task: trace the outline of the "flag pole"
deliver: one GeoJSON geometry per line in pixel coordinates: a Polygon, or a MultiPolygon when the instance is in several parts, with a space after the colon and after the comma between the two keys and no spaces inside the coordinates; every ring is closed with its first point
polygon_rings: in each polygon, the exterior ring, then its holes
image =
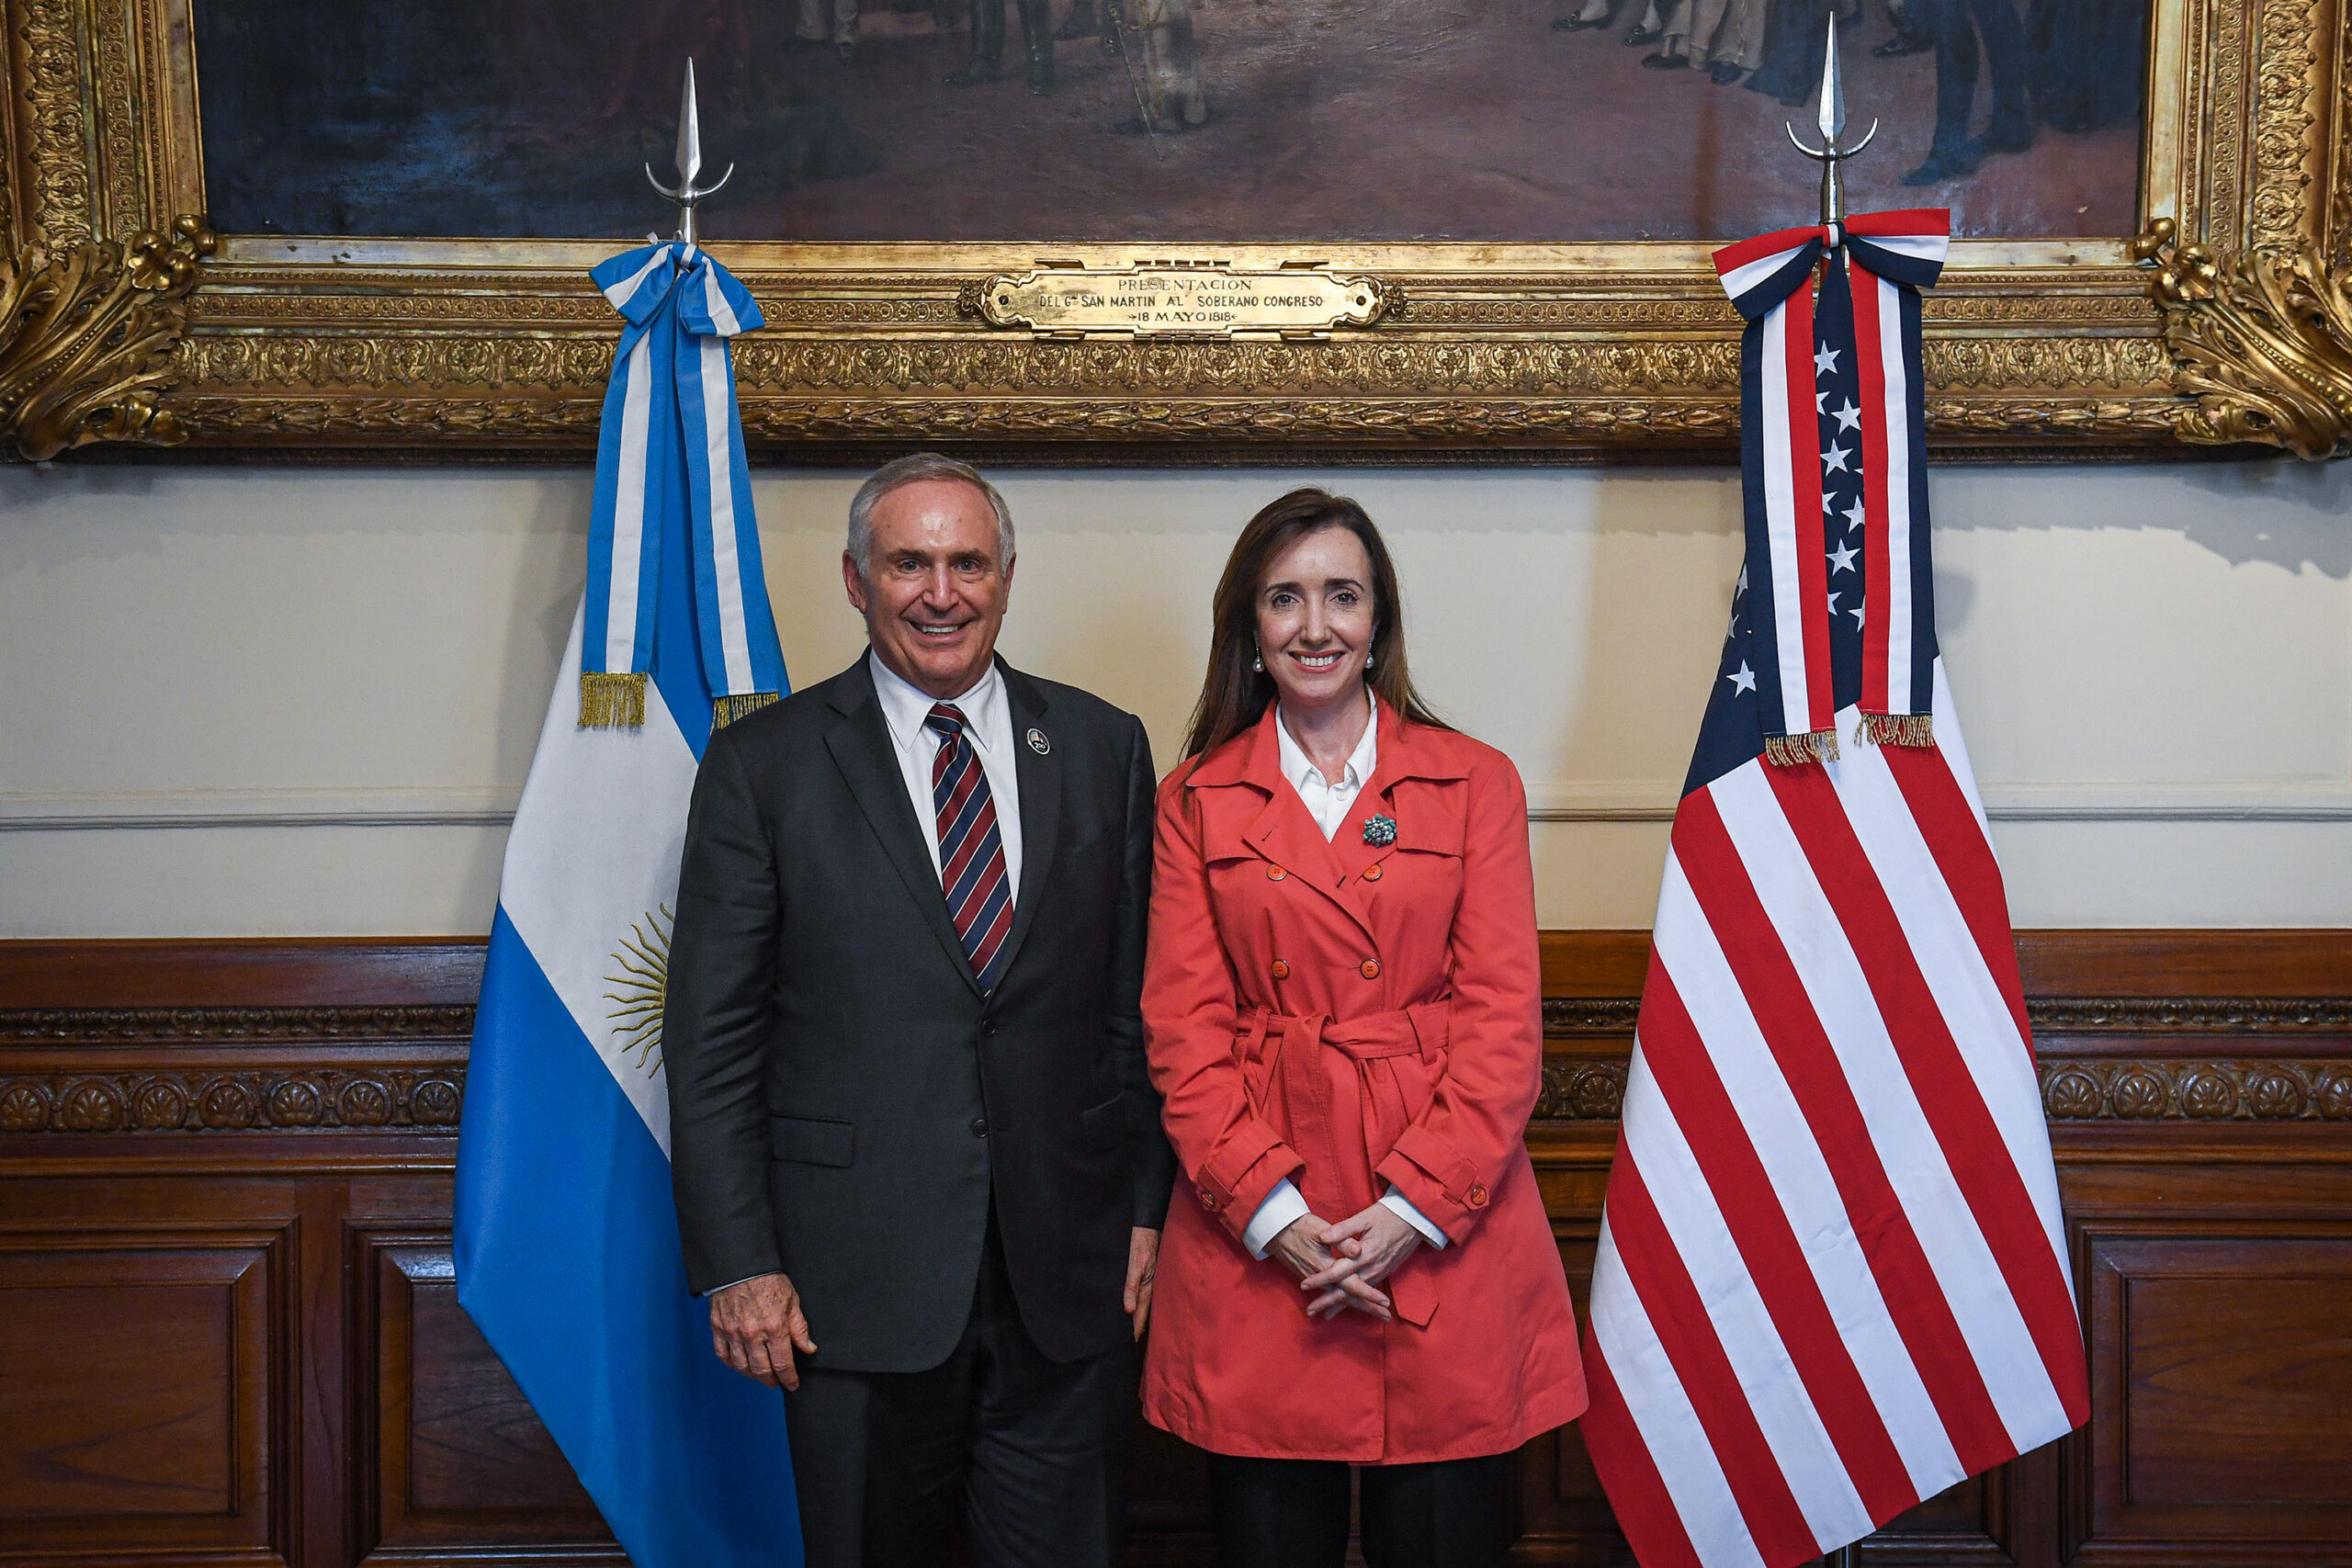
{"type": "Polygon", "coordinates": [[[1841,148],[1839,141],[1845,123],[1836,11],[1833,7],[1828,17],[1826,54],[1816,121],[1824,143],[1820,149],[1806,146],[1791,125],[1784,124],[1790,140],[1799,152],[1823,164],[1820,196],[1820,222],[1825,226],[1841,222],[1846,213],[1840,164],[1862,152],[1874,138],[1880,125],[1876,119],[1860,141],[1850,148],[1841,148]]]}
{"type": "Polygon", "coordinates": [[[676,204],[680,211],[675,239],[688,245],[696,244],[695,208],[700,201],[719,190],[730,178],[735,166],[732,162],[716,182],[705,187],[694,184],[702,165],[694,63],[691,56],[685,62],[677,138],[673,156],[680,182],[675,188],[664,186],[652,173],[650,162],[645,164],[645,175],[655,190],[676,204]]]}

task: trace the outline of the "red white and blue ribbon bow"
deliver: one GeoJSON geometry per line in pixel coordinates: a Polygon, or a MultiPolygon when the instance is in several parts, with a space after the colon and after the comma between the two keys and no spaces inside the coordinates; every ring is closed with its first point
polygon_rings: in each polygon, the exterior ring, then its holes
{"type": "Polygon", "coordinates": [[[763,323],[749,292],[703,250],[677,241],[632,250],[592,268],[591,277],[625,321],[601,423],[582,647],[581,725],[628,728],[641,724],[663,572],[689,570],[702,675],[720,724],[775,699],[785,688],[785,670],[765,586],[729,340],[763,323]],[[663,519],[686,512],[692,561],[662,561],[663,519]]]}
{"type": "Polygon", "coordinates": [[[1713,258],[1725,290],[1747,322],[1742,344],[1742,427],[1747,592],[1736,636],[1744,637],[1760,705],[1768,759],[1788,765],[1836,757],[1836,712],[1858,695],[1841,693],[1831,633],[1832,615],[1860,615],[1860,735],[1871,742],[1931,746],[1931,696],[1935,660],[1921,366],[1920,289],[1935,284],[1949,249],[1949,210],[1914,209],[1853,216],[1838,224],[1780,231],[1718,250],[1713,258]],[[1860,589],[1830,583],[1860,561],[1860,589]],[[1804,286],[1819,268],[1819,299],[1804,286]]]}

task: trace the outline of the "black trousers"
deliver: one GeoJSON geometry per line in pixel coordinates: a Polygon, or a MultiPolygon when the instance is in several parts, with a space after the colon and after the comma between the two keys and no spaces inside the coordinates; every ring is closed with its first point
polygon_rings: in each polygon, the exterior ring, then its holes
{"type": "MultiPolygon", "coordinates": [[[[1498,1552],[1499,1518],[1511,1454],[1425,1463],[1361,1467],[1361,1545],[1367,1568],[1490,1568],[1498,1552]]],[[[1220,1568],[1339,1568],[1345,1558],[1350,1521],[1350,1466],[1341,1462],[1256,1459],[1211,1454],[1209,1460],[1212,1506],[1220,1568]]]]}
{"type": "Polygon", "coordinates": [[[869,1373],[802,1367],[800,1390],[784,1396],[808,1568],[933,1568],[942,1562],[958,1493],[977,1568],[1114,1568],[1124,1559],[1126,1449],[1136,1404],[1132,1350],[1124,1347],[1091,1359],[1057,1364],[1039,1350],[1020,1321],[992,1211],[970,1317],[959,1344],[941,1366],[915,1373],[869,1373]]]}
{"type": "Polygon", "coordinates": [[[1966,144],[1979,73],[1979,43],[1992,79],[1992,136],[2015,135],[2024,129],[2027,110],[2028,51],[2024,29],[2012,0],[1926,0],[1918,6],[1935,39],[1937,106],[1932,148],[1938,152],[1953,151],[1966,144]]]}

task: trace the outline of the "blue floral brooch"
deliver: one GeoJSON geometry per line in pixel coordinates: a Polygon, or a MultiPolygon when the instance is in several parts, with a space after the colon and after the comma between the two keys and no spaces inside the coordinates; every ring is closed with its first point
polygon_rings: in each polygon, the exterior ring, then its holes
{"type": "Polygon", "coordinates": [[[1363,829],[1363,839],[1365,843],[1377,847],[1385,847],[1394,844],[1397,835],[1397,825],[1392,818],[1383,815],[1374,815],[1365,820],[1363,829]]]}

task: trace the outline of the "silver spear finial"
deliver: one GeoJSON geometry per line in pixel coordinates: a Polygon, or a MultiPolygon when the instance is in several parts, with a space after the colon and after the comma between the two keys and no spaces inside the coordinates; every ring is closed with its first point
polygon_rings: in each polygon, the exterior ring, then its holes
{"type": "Polygon", "coordinates": [[[1844,198],[1839,164],[1863,151],[1874,138],[1879,126],[1876,119],[1859,143],[1848,149],[1838,145],[1845,123],[1836,10],[1832,7],[1828,19],[1825,64],[1815,122],[1825,143],[1820,149],[1810,148],[1798,138],[1792,125],[1786,127],[1791,141],[1801,152],[1823,164],[1820,220],[1824,226],[1843,220],[1844,198]]]}
{"type": "Polygon", "coordinates": [[[653,175],[649,162],[644,167],[650,183],[662,195],[679,204],[680,220],[676,239],[690,245],[695,243],[695,204],[722,188],[735,168],[732,162],[716,182],[706,187],[694,184],[702,164],[693,59],[689,57],[685,65],[674,158],[680,182],[675,189],[666,186],[653,175]]]}

